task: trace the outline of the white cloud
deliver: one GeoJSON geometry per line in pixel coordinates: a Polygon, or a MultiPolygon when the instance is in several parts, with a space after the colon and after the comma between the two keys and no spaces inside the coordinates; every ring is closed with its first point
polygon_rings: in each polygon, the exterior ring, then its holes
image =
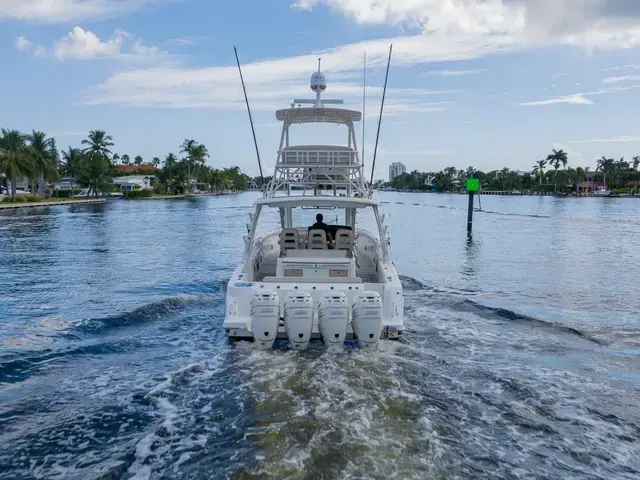
{"type": "Polygon", "coordinates": [[[630,75],[627,76],[609,77],[603,79],[603,83],[611,84],[624,82],[627,81],[640,81],[640,76],[630,75]]]}
{"type": "Polygon", "coordinates": [[[609,68],[604,71],[617,71],[625,69],[640,69],[640,65],[634,64],[627,64],[629,65],[618,66],[609,68]]]}
{"type": "Polygon", "coordinates": [[[304,10],[310,10],[322,4],[353,19],[362,25],[393,25],[420,28],[425,33],[433,32],[474,37],[485,37],[495,35],[506,35],[515,43],[523,43],[530,46],[557,44],[575,45],[591,48],[629,48],[640,45],[640,10],[618,0],[420,0],[401,1],[397,0],[295,0],[291,6],[304,10]]]}
{"type": "Polygon", "coordinates": [[[594,103],[589,99],[580,94],[576,94],[574,95],[570,95],[559,97],[551,98],[546,100],[520,103],[519,106],[538,106],[558,104],[585,105],[589,105],[594,103]]]}
{"type": "MultiPolygon", "coordinates": [[[[53,49],[53,54],[58,60],[63,61],[68,59],[79,60],[110,59],[124,59],[143,60],[158,59],[167,56],[166,52],[161,51],[156,47],[146,47],[138,39],[134,40],[132,35],[120,29],[116,30],[113,36],[109,39],[104,41],[91,31],[76,26],[65,36],[54,42],[53,49]]],[[[40,55],[44,55],[47,51],[41,46],[40,55]]]]}
{"type": "Polygon", "coordinates": [[[519,106],[537,106],[557,104],[561,104],[588,105],[593,104],[593,101],[587,97],[607,94],[632,90],[633,89],[640,88],[640,85],[629,85],[622,87],[616,87],[604,88],[594,91],[578,93],[556,97],[545,100],[520,103],[519,106]]]}
{"type": "Polygon", "coordinates": [[[35,21],[47,23],[54,23],[93,18],[100,18],[133,12],[153,3],[164,3],[177,0],[0,0],[0,20],[5,19],[35,21]]]}
{"type": "MultiPolygon", "coordinates": [[[[287,58],[263,60],[242,66],[252,106],[259,109],[271,109],[285,107],[295,95],[311,94],[305,86],[319,56],[323,59],[323,69],[329,81],[328,97],[343,96],[346,100],[358,98],[361,94],[362,54],[366,50],[368,67],[374,69],[386,66],[389,43],[393,43],[392,72],[389,84],[394,84],[393,73],[398,67],[423,65],[435,62],[450,62],[475,59],[494,54],[515,52],[528,48],[569,45],[593,48],[629,48],[640,38],[640,15],[621,15],[611,10],[609,0],[590,0],[587,6],[583,0],[444,0],[290,0],[295,8],[309,10],[323,4],[364,24],[419,25],[421,33],[355,43],[287,58]],[[342,79],[345,83],[331,83],[342,79]]],[[[102,84],[88,90],[86,103],[183,108],[194,107],[241,108],[243,99],[236,67],[232,62],[228,66],[195,68],[180,66],[137,69],[114,74],[102,84]]],[[[536,102],[528,102],[523,105],[576,104],[594,103],[585,94],[572,94],[536,102]]],[[[405,90],[389,101],[396,101],[399,109],[419,109],[424,112],[444,108],[424,105],[416,107],[412,97],[419,95],[405,90]]],[[[442,70],[452,76],[455,69],[442,70]]]]}
{"type": "Polygon", "coordinates": [[[581,144],[602,143],[618,143],[635,142],[640,140],[640,137],[634,136],[620,136],[616,137],[585,140],[581,141],[567,142],[569,144],[581,144]]]}
{"type": "Polygon", "coordinates": [[[476,70],[439,70],[429,71],[424,74],[430,76],[441,76],[445,77],[458,76],[464,76],[471,75],[479,73],[486,71],[485,69],[480,69],[476,70]]]}
{"type": "Polygon", "coordinates": [[[19,36],[15,41],[15,46],[17,50],[22,51],[26,51],[30,50],[33,44],[31,41],[27,40],[24,36],[19,36]]]}

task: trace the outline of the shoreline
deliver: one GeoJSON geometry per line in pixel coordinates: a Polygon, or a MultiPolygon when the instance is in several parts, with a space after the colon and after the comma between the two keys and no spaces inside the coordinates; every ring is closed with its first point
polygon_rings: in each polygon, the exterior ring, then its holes
{"type": "MultiPolygon", "coordinates": [[[[545,194],[529,194],[504,192],[484,191],[479,191],[474,194],[477,195],[481,195],[519,197],[547,197],[570,198],[635,198],[640,199],[640,194],[632,195],[609,195],[605,196],[601,195],[567,195],[545,194]]],[[[467,195],[469,192],[434,192],[414,190],[415,191],[401,191],[378,191],[382,193],[418,193],[442,195],[467,195]]]]}
{"type": "Polygon", "coordinates": [[[94,204],[105,203],[107,199],[100,198],[95,199],[59,200],[48,201],[34,202],[6,203],[0,203],[0,210],[10,210],[24,208],[35,208],[49,206],[57,206],[77,204],[94,204]]]}

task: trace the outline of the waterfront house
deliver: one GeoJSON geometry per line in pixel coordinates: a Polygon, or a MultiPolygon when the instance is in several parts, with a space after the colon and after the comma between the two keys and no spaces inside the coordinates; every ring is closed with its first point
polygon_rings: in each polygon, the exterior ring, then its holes
{"type": "Polygon", "coordinates": [[[129,176],[114,177],[112,181],[113,185],[118,188],[123,192],[138,190],[152,190],[157,178],[153,175],[131,175],[129,176]]]}

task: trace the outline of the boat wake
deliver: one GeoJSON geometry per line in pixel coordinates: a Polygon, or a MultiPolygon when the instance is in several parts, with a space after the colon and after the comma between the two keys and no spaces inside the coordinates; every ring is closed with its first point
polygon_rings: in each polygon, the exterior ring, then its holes
{"type": "Polygon", "coordinates": [[[375,351],[348,350],[338,353],[313,348],[304,352],[285,350],[259,351],[249,342],[229,343],[218,334],[224,313],[223,294],[155,302],[118,317],[94,320],[89,328],[71,327],[80,340],[67,339],[65,347],[3,359],[3,376],[23,374],[22,380],[11,380],[0,393],[0,464],[5,478],[202,478],[215,474],[222,478],[569,478],[636,478],[640,473],[640,410],[623,384],[602,383],[602,372],[588,362],[578,361],[594,351],[605,358],[610,346],[596,343],[579,329],[567,328],[506,309],[487,307],[461,290],[434,288],[410,277],[402,277],[408,328],[403,342],[381,342],[375,351]]]}

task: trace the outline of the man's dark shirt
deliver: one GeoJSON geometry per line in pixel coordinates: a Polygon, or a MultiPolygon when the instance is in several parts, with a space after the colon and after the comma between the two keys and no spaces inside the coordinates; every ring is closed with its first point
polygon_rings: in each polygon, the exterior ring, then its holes
{"type": "Polygon", "coordinates": [[[328,240],[330,236],[330,230],[328,225],[323,222],[316,222],[310,227],[310,231],[312,229],[317,229],[324,230],[327,236],[328,240]]]}

